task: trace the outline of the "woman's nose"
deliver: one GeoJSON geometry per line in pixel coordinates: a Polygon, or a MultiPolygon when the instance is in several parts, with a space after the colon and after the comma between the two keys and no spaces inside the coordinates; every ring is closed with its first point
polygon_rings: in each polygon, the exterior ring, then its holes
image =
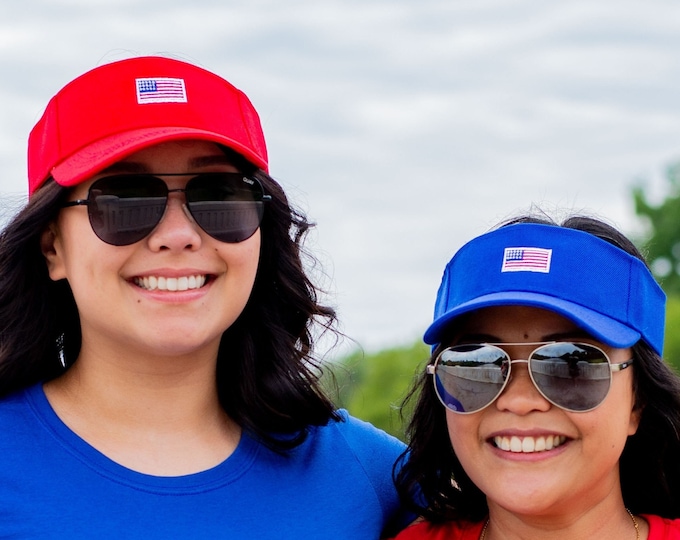
{"type": "Polygon", "coordinates": [[[494,404],[499,410],[511,412],[521,415],[527,414],[533,411],[546,411],[553,405],[539,392],[530,376],[528,364],[527,360],[511,360],[510,378],[502,393],[496,400],[494,404]]]}
{"type": "Polygon", "coordinates": [[[185,203],[185,197],[181,189],[177,189],[169,191],[165,212],[160,222],[148,237],[149,247],[153,250],[161,250],[165,249],[176,250],[190,249],[194,250],[201,246],[202,240],[201,230],[191,215],[185,203]]]}

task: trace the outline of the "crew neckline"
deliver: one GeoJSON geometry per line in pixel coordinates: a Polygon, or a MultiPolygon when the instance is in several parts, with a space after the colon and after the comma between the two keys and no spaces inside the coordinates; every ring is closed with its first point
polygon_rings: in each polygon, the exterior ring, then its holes
{"type": "Polygon", "coordinates": [[[142,491],[182,494],[188,494],[216,489],[234,481],[247,472],[252,465],[260,448],[259,444],[246,433],[242,432],[240,440],[233,453],[218,465],[204,471],[180,476],[156,476],[132,470],[114,461],[95,448],[70,429],[58,416],[47,399],[42,384],[38,384],[26,389],[25,394],[26,401],[38,420],[60,445],[64,449],[92,470],[114,482],[121,483],[142,491]]]}

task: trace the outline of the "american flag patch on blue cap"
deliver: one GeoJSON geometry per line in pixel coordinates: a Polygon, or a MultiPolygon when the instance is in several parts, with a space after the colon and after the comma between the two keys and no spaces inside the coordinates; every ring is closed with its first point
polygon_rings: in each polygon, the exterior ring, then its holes
{"type": "Polygon", "coordinates": [[[138,104],[157,103],[183,103],[187,102],[187,97],[184,79],[159,77],[157,78],[150,78],[136,79],[136,84],[137,100],[138,104]]]}
{"type": "Polygon", "coordinates": [[[504,249],[504,254],[501,272],[522,272],[520,271],[549,273],[552,254],[552,250],[550,249],[527,247],[509,247],[504,249]]]}

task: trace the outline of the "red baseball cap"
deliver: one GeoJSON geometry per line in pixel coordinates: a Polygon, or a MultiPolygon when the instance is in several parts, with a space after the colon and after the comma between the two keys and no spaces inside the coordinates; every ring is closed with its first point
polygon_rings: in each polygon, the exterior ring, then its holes
{"type": "Polygon", "coordinates": [[[141,149],[162,142],[189,138],[212,141],[229,147],[263,170],[268,170],[266,145],[258,114],[245,94],[220,77],[206,70],[185,62],[163,57],[137,57],[100,66],[80,76],[68,84],[51,99],[43,115],[30,133],[28,148],[29,195],[33,193],[51,176],[61,186],[74,186],[124,157],[141,149]]]}

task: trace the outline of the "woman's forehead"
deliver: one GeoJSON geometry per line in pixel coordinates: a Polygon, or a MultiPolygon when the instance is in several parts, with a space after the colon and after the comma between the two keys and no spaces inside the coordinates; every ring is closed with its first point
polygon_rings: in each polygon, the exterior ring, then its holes
{"type": "Polygon", "coordinates": [[[457,319],[452,328],[456,334],[467,333],[475,333],[495,335],[514,334],[530,335],[535,337],[556,334],[588,334],[568,318],[556,312],[541,308],[531,306],[511,305],[487,307],[472,311],[457,319]]]}

